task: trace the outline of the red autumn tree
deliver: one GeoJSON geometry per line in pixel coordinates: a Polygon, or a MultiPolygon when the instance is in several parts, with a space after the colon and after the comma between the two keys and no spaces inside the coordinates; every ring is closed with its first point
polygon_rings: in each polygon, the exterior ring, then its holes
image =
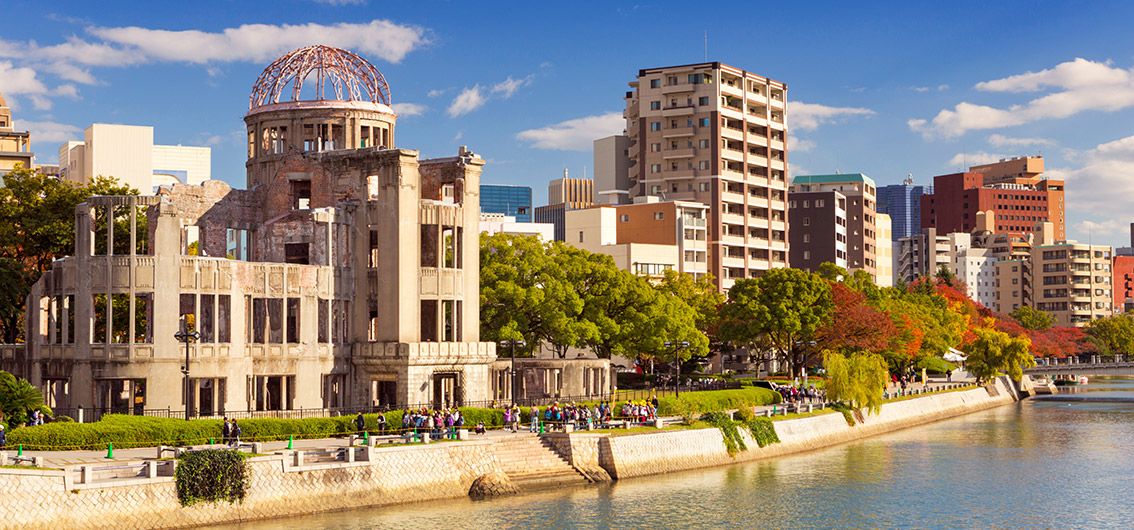
{"type": "Polygon", "coordinates": [[[840,283],[832,283],[832,297],[835,308],[832,316],[824,326],[817,332],[817,341],[821,349],[843,352],[863,350],[870,352],[881,352],[889,347],[897,331],[892,321],[886,314],[869,305],[865,295],[840,283]]]}

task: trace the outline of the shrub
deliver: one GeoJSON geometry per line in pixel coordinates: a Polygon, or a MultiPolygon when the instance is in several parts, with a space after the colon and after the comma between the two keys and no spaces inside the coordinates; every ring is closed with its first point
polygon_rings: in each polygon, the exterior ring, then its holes
{"type": "Polygon", "coordinates": [[[762,417],[753,417],[743,421],[759,447],[765,447],[771,444],[781,442],[775,430],[774,423],[770,418],[762,417]]]}
{"type": "Polygon", "coordinates": [[[942,358],[934,356],[928,356],[917,362],[917,368],[922,369],[924,368],[929,374],[939,375],[943,374],[947,371],[957,370],[957,365],[954,364],[947,361],[942,358]]]}
{"type": "Polygon", "coordinates": [[[775,403],[779,403],[781,399],[779,394],[769,389],[757,387],[748,387],[739,389],[688,392],[682,393],[680,397],[670,396],[660,397],[658,415],[665,415],[681,414],[681,411],[692,409],[705,412],[731,410],[775,403]]]}
{"type": "Polygon", "coordinates": [[[740,451],[746,451],[747,447],[737,427],[738,423],[730,418],[729,414],[719,411],[715,411],[707,414],[705,418],[708,423],[717,427],[721,431],[725,446],[729,455],[734,455],[740,451]]]}
{"type": "Polygon", "coordinates": [[[737,420],[743,422],[747,422],[755,418],[751,407],[741,407],[736,412],[734,416],[737,420]]]}
{"type": "Polygon", "coordinates": [[[188,506],[202,502],[214,502],[227,501],[231,504],[245,499],[250,480],[250,467],[245,456],[237,450],[205,450],[185,453],[179,457],[175,472],[176,489],[178,498],[182,506],[188,506]]]}

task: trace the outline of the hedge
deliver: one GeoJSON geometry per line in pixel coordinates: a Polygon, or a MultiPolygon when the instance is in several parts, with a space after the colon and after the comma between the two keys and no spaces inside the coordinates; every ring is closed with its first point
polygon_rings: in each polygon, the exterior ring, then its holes
{"type": "Polygon", "coordinates": [[[659,398],[658,415],[685,415],[691,411],[700,413],[730,410],[776,403],[781,402],[781,396],[773,390],[759,387],[746,387],[739,389],[687,392],[681,393],[680,397],[666,396],[659,398]]]}
{"type": "MultiPolygon", "coordinates": [[[[191,420],[112,414],[105,415],[98,422],[86,423],[54,422],[40,426],[15,428],[8,433],[7,442],[9,446],[21,445],[28,450],[105,450],[110,442],[119,449],[165,445],[199,445],[222,440],[222,420],[208,419],[191,420]]],[[[295,419],[261,418],[238,420],[242,441],[278,441],[290,438],[324,438],[355,433],[354,416],[295,419]]],[[[467,427],[483,420],[486,426],[499,426],[503,424],[503,411],[498,409],[460,408],[467,427]]],[[[402,410],[385,413],[388,430],[401,429],[402,410]]],[[[365,414],[366,430],[377,433],[377,414],[365,414]]]]}
{"type": "Polygon", "coordinates": [[[245,499],[250,482],[250,467],[244,454],[234,450],[208,450],[187,452],[180,456],[175,472],[175,480],[178,499],[182,507],[204,502],[216,503],[222,501],[232,503],[241,502],[245,499]]]}

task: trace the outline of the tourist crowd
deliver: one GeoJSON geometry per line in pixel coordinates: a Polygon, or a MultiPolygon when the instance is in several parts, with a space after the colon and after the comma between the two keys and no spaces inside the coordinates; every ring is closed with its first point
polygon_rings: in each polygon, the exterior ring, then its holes
{"type": "Polygon", "coordinates": [[[797,385],[783,385],[776,388],[784,403],[800,404],[819,403],[824,403],[826,400],[826,391],[823,389],[818,389],[813,385],[805,386],[801,383],[797,385]]]}

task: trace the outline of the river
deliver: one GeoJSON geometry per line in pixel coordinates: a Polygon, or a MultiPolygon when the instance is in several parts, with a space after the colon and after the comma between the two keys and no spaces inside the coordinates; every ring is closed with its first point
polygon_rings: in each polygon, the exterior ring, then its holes
{"type": "Polygon", "coordinates": [[[1028,401],[818,451],[778,459],[483,501],[459,499],[240,524],[242,530],[292,529],[465,528],[820,528],[1130,528],[1134,523],[1134,507],[1128,495],[1134,470],[1134,379],[1099,379],[1080,391],[1103,396],[1131,398],[1131,403],[1028,401]]]}

